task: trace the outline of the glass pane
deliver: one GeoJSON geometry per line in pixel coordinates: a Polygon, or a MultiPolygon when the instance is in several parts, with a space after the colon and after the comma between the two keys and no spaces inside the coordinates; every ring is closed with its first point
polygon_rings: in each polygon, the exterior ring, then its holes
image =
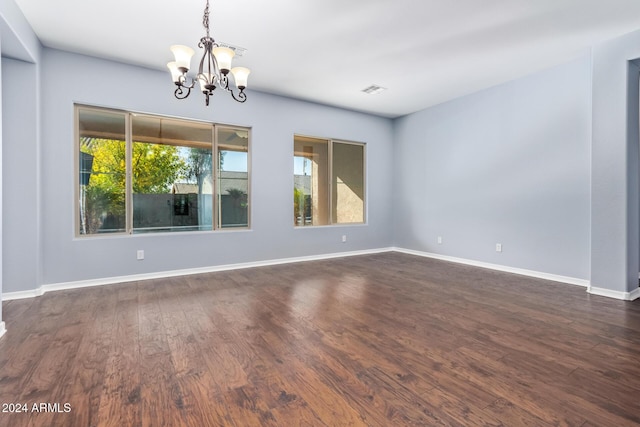
{"type": "Polygon", "coordinates": [[[322,139],[294,136],[294,213],[293,218],[295,226],[318,225],[325,225],[329,224],[328,203],[329,199],[328,180],[328,142],[322,139]]]}
{"type": "Polygon", "coordinates": [[[218,153],[217,157],[218,163],[218,192],[218,227],[222,228],[241,227],[248,227],[249,180],[248,175],[248,144],[249,132],[245,129],[218,127],[218,153]]]}
{"type": "Polygon", "coordinates": [[[360,223],[364,222],[364,146],[359,144],[338,143],[336,141],[333,145],[332,182],[332,196],[333,200],[332,209],[332,223],[360,223]]]}
{"type": "Polygon", "coordinates": [[[79,128],[79,225],[78,234],[85,235],[104,233],[124,232],[126,228],[126,210],[125,206],[126,180],[125,155],[126,151],[125,134],[125,115],[122,113],[78,108],[79,128]]]}
{"type": "Polygon", "coordinates": [[[133,231],[137,233],[148,232],[173,231],[211,230],[213,222],[212,213],[212,128],[210,124],[141,115],[132,115],[132,159],[133,231]]]}

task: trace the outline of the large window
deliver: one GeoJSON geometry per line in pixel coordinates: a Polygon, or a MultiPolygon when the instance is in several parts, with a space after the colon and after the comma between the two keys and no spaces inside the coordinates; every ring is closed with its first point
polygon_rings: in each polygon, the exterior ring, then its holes
{"type": "Polygon", "coordinates": [[[78,150],[78,184],[77,235],[93,235],[105,233],[139,233],[210,230],[220,228],[249,227],[249,129],[217,125],[209,123],[81,106],[76,106],[78,150]]]}
{"type": "Polygon", "coordinates": [[[294,225],[298,226],[361,223],[365,222],[365,144],[331,140],[295,135],[294,143],[294,225]]]}

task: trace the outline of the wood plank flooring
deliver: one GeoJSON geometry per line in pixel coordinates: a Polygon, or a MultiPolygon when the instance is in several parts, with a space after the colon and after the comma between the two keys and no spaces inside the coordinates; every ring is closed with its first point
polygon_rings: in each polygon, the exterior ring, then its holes
{"type": "Polygon", "coordinates": [[[640,425],[640,301],[626,302],[589,295],[579,287],[395,253],[239,270],[48,293],[41,297],[2,303],[8,332],[0,341],[0,403],[6,411],[9,404],[26,404],[26,412],[0,412],[0,427],[32,426],[243,426],[627,426],[640,425]]]}

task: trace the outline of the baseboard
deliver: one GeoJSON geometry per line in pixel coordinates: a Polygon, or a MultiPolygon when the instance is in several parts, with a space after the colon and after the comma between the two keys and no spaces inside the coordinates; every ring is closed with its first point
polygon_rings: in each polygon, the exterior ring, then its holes
{"type": "Polygon", "coordinates": [[[8,292],[2,294],[2,301],[14,300],[30,298],[40,296],[45,292],[42,286],[36,289],[26,291],[8,292]]]}
{"type": "Polygon", "coordinates": [[[511,267],[460,258],[425,252],[408,249],[394,247],[393,250],[398,252],[451,262],[477,267],[532,277],[584,287],[588,288],[590,282],[588,280],[552,274],[530,270],[511,267]]]}
{"type": "Polygon", "coordinates": [[[640,288],[637,288],[630,292],[616,291],[604,288],[589,286],[587,290],[590,294],[612,298],[621,300],[632,301],[636,299],[640,298],[640,288]]]}
{"type": "Polygon", "coordinates": [[[232,264],[189,269],[176,270],[88,280],[49,284],[44,285],[34,290],[4,293],[2,295],[2,301],[36,297],[51,291],[64,290],[106,285],[126,282],[146,280],[222,271],[304,262],[346,257],[381,253],[393,251],[472,266],[527,276],[536,278],[585,287],[589,293],[624,300],[634,300],[640,297],[640,287],[631,292],[619,292],[601,288],[591,287],[588,280],[581,279],[500,265],[431,253],[396,247],[383,248],[299,257],[286,258],[254,262],[232,264]]]}
{"type": "Polygon", "coordinates": [[[6,332],[5,323],[4,321],[0,321],[0,339],[6,332]]]}
{"type": "Polygon", "coordinates": [[[2,300],[4,301],[36,297],[51,291],[66,290],[128,282],[172,277],[197,274],[269,266],[294,263],[314,261],[354,256],[374,254],[393,251],[392,247],[366,250],[345,252],[308,256],[277,259],[253,262],[194,268],[123,276],[119,276],[97,279],[49,284],[43,285],[34,290],[3,293],[2,300]]]}

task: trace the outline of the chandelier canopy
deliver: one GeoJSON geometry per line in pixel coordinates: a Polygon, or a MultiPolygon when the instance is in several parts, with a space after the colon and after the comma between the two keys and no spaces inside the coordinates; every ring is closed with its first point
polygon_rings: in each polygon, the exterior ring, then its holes
{"type": "Polygon", "coordinates": [[[190,68],[191,59],[195,51],[189,47],[181,45],[174,45],[170,47],[175,57],[175,61],[169,62],[167,65],[171,73],[173,81],[177,87],[174,93],[175,97],[182,100],[189,96],[197,81],[206,98],[206,105],[209,106],[209,97],[218,86],[230,93],[234,100],[242,103],[246,101],[247,97],[244,91],[247,86],[247,80],[250,70],[243,67],[237,67],[231,68],[231,63],[235,52],[227,47],[222,47],[210,36],[209,21],[209,0],[207,0],[203,18],[203,25],[206,30],[206,36],[202,37],[197,45],[205,51],[200,61],[197,77],[187,84],[187,74],[190,68]],[[229,85],[229,72],[233,75],[238,92],[237,96],[229,85]]]}

